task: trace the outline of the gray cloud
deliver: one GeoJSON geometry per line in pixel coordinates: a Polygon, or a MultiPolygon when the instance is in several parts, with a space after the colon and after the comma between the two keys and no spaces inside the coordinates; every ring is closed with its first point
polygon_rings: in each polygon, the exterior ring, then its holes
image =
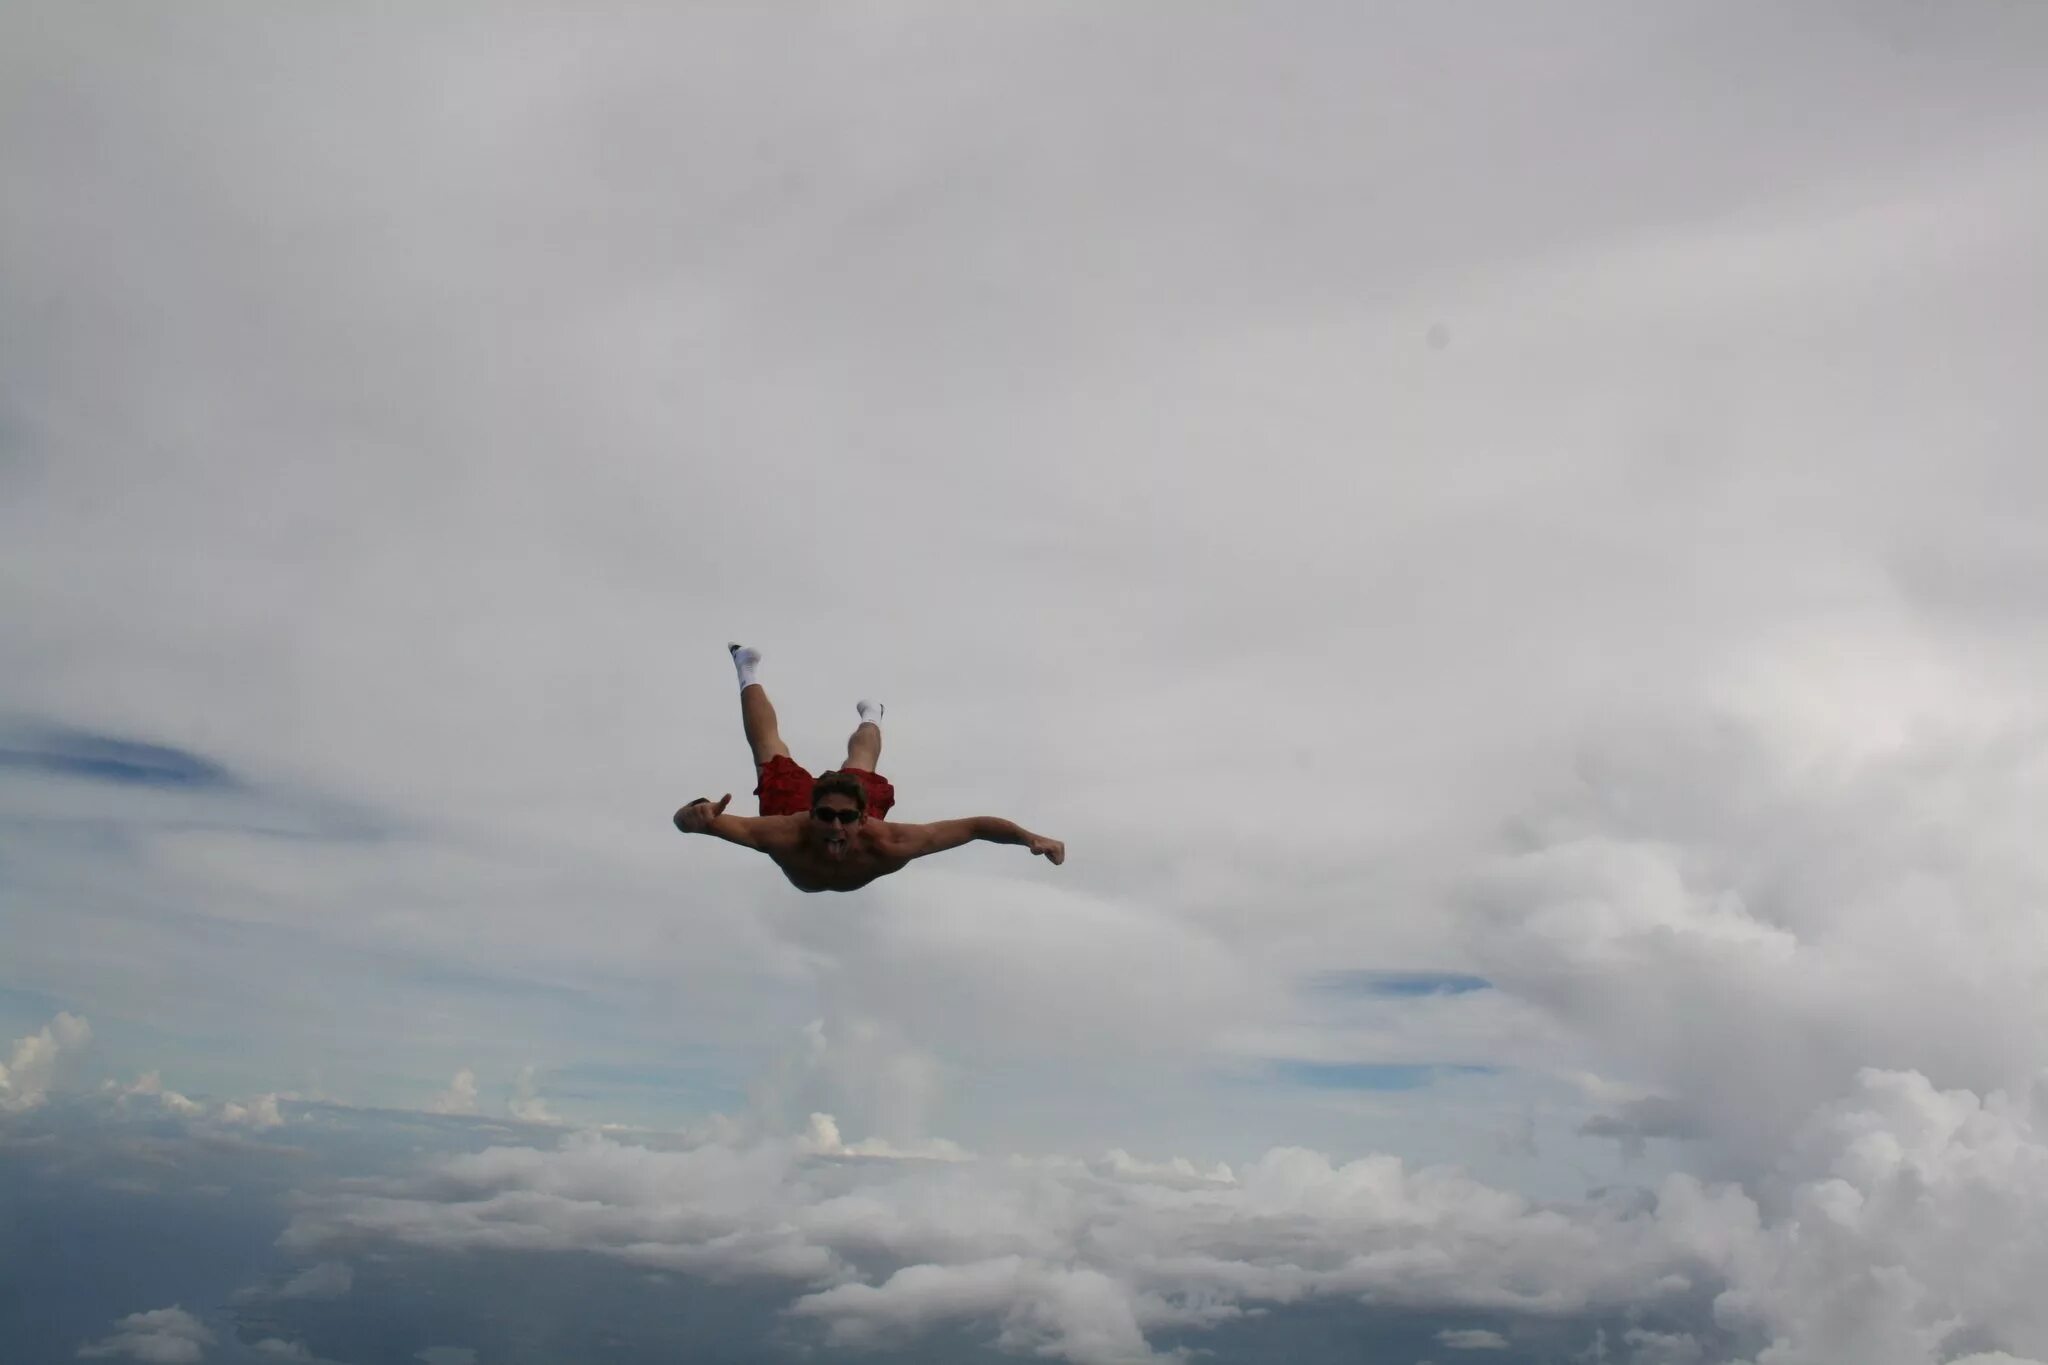
{"type": "Polygon", "coordinates": [[[1580,1125],[1578,1131],[1581,1135],[1616,1139],[1630,1156],[1639,1157],[1644,1154],[1646,1140],[1656,1138],[1690,1138],[1701,1132],[1700,1122],[1681,1106],[1667,1097],[1652,1095],[1626,1101],[1615,1114],[1595,1114],[1580,1125]]]}
{"type": "Polygon", "coordinates": [[[213,1332],[181,1306],[174,1306],[132,1314],[119,1320],[115,1334],[80,1348],[77,1353],[80,1358],[128,1357],[149,1365],[191,1365],[204,1359],[205,1348],[216,1341],[213,1332]]]}

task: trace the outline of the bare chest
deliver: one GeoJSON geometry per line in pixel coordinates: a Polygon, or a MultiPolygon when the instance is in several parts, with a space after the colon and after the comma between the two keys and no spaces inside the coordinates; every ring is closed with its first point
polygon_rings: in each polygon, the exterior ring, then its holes
{"type": "Polygon", "coordinates": [[[903,867],[903,860],[891,857],[876,844],[868,843],[854,849],[844,858],[834,859],[801,845],[773,854],[774,860],[792,884],[805,892],[853,891],[903,867]]]}

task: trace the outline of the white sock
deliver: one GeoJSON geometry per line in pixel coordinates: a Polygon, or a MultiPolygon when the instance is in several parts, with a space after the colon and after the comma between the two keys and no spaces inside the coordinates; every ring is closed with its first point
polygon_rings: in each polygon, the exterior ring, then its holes
{"type": "Polygon", "coordinates": [[[863,700],[857,703],[857,711],[862,722],[875,724],[879,726],[883,717],[884,708],[881,703],[868,700],[863,700]]]}
{"type": "Polygon", "coordinates": [[[755,674],[762,655],[757,648],[743,646],[733,642],[729,647],[737,672],[739,685],[742,690],[758,681],[755,674]]]}

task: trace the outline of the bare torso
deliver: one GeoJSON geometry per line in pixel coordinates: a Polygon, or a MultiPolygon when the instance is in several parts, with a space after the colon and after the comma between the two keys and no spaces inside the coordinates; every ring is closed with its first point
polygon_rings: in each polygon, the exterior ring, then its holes
{"type": "Polygon", "coordinates": [[[834,858],[820,844],[805,836],[812,822],[806,814],[762,818],[757,834],[760,850],[772,859],[793,885],[804,892],[852,891],[904,867],[910,859],[897,850],[893,832],[885,821],[865,820],[851,832],[845,853],[834,858]]]}

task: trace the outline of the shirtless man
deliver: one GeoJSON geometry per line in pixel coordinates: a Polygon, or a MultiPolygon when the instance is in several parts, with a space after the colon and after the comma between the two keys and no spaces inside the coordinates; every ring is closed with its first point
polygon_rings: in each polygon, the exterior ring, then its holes
{"type": "Polygon", "coordinates": [[[1064,844],[1030,832],[1005,819],[982,816],[920,824],[889,823],[885,818],[894,801],[894,787],[874,771],[880,753],[882,705],[865,700],[857,705],[861,721],[851,736],[843,768],[815,778],[794,762],[779,735],[776,713],[756,676],[761,652],[735,644],[729,646],[739,677],[743,725],[757,771],[761,815],[756,818],[725,814],[729,793],[715,802],[700,797],[675,812],[674,823],[681,832],[709,834],[768,855],[796,887],[806,892],[855,890],[917,858],[979,840],[1025,846],[1057,866],[1064,862],[1064,844]]]}

